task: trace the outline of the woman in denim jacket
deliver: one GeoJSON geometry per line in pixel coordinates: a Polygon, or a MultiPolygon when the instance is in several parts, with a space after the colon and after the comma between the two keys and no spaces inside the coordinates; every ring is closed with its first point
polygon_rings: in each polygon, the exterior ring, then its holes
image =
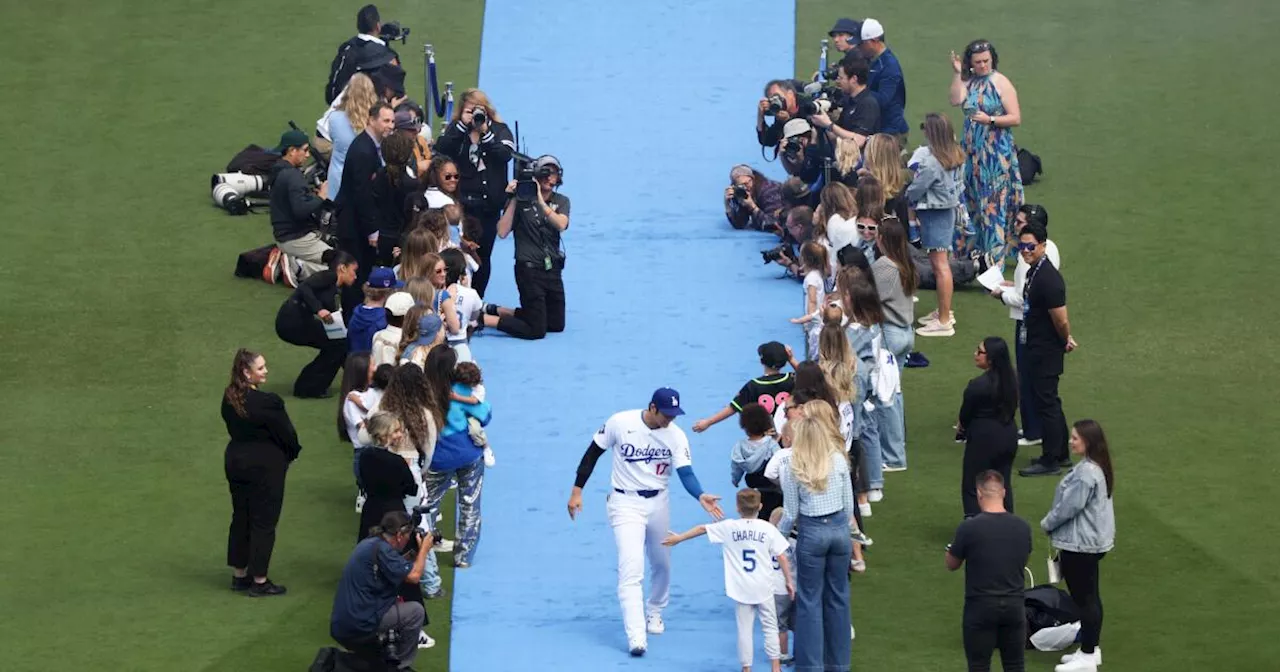
{"type": "Polygon", "coordinates": [[[1101,650],[1098,645],[1104,609],[1099,594],[1099,562],[1114,547],[1115,523],[1113,507],[1114,477],[1108,445],[1102,429],[1096,421],[1085,419],[1073,424],[1070,443],[1071,451],[1082,458],[1058,485],[1051,510],[1041,522],[1042,529],[1050,535],[1052,547],[1059,550],[1061,569],[1071,595],[1081,613],[1080,650],[1063,657],[1055,672],[1093,672],[1101,662],[1101,650]]]}

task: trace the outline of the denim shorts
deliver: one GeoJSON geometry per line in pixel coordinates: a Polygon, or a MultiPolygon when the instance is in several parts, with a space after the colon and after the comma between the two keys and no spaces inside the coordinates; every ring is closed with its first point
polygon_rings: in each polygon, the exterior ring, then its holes
{"type": "Polygon", "coordinates": [[[952,247],[955,230],[955,224],[956,214],[954,209],[930,209],[915,211],[921,224],[921,245],[927,251],[949,251],[952,247]]]}

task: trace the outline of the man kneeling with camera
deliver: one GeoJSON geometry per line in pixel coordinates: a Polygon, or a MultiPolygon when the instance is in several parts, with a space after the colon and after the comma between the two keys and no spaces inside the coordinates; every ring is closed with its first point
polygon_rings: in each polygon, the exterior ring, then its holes
{"type": "Polygon", "coordinates": [[[395,663],[401,669],[409,668],[417,654],[419,637],[425,622],[425,610],[420,602],[398,602],[401,584],[418,585],[433,542],[431,533],[419,533],[412,519],[404,511],[391,511],[384,515],[379,526],[371,530],[371,535],[356,546],[343,571],[331,614],[331,635],[335,641],[356,654],[395,663]],[[411,541],[416,541],[416,556],[411,562],[402,553],[411,541]]]}
{"type": "Polygon", "coordinates": [[[563,181],[563,170],[557,158],[545,155],[534,160],[507,188],[508,203],[498,223],[497,234],[502,239],[515,232],[515,278],[520,299],[520,308],[514,309],[489,304],[485,306],[484,325],[522,339],[535,340],[544,338],[547,332],[562,332],[565,327],[565,297],[562,273],[565,262],[560,236],[569,227],[570,199],[555,190],[563,181]]]}

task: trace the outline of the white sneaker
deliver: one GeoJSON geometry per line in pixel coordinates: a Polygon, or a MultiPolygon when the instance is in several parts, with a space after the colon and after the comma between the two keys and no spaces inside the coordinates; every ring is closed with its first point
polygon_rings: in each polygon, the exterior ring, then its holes
{"type": "Polygon", "coordinates": [[[659,613],[652,613],[647,616],[646,621],[646,630],[649,634],[658,635],[665,633],[665,625],[659,613]]]}
{"type": "Polygon", "coordinates": [[[859,503],[858,506],[860,515],[864,518],[872,517],[872,508],[870,503],[859,503]]]}
{"type": "Polygon", "coordinates": [[[365,504],[366,500],[366,495],[363,493],[359,493],[356,498],[355,503],[355,510],[357,513],[361,513],[365,504]]]}
{"type": "Polygon", "coordinates": [[[1098,666],[1093,661],[1091,657],[1084,657],[1082,658],[1073,658],[1069,661],[1055,666],[1055,672],[1097,672],[1098,666]]]}
{"type": "Polygon", "coordinates": [[[434,647],[436,643],[436,641],[424,632],[420,632],[417,648],[422,649],[428,649],[434,647]]]}
{"type": "MultiPolygon", "coordinates": [[[[918,319],[917,322],[920,326],[926,326],[930,324],[937,323],[939,315],[937,309],[918,319]]],[[[953,310],[951,313],[951,318],[948,323],[948,326],[954,327],[956,323],[956,315],[953,310]]]]}
{"type": "Polygon", "coordinates": [[[490,468],[494,467],[496,463],[496,459],[491,448],[487,447],[483,450],[483,458],[486,468],[490,468]]]}
{"type": "Polygon", "coordinates": [[[851,636],[851,640],[857,639],[856,638],[856,631],[853,625],[851,623],[850,630],[851,636]]]}
{"type": "Polygon", "coordinates": [[[1091,660],[1096,665],[1102,665],[1102,656],[1100,646],[1096,646],[1093,654],[1085,654],[1082,649],[1078,649],[1074,652],[1062,656],[1060,662],[1067,663],[1078,658],[1086,658],[1091,660]]]}
{"type": "Polygon", "coordinates": [[[1019,446],[1033,446],[1042,444],[1042,439],[1031,439],[1021,438],[1017,441],[1019,446]]]}
{"type": "Polygon", "coordinates": [[[888,473],[892,473],[903,472],[907,470],[907,466],[900,466],[884,465],[882,471],[888,473]]]}
{"type": "Polygon", "coordinates": [[[938,322],[931,322],[915,330],[916,334],[923,337],[948,337],[955,335],[954,323],[948,325],[938,322]]]}
{"type": "Polygon", "coordinates": [[[442,538],[435,547],[436,551],[448,553],[453,551],[456,543],[452,540],[442,538]]]}
{"type": "Polygon", "coordinates": [[[883,489],[878,488],[868,491],[868,501],[872,503],[878,503],[884,499],[883,489]]]}

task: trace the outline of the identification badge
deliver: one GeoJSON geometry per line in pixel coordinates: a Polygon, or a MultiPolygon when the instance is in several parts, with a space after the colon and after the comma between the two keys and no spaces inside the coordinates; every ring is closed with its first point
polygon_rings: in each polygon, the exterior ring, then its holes
{"type": "Polygon", "coordinates": [[[548,256],[544,256],[544,270],[548,271],[552,270],[553,267],[551,258],[548,256]]]}
{"type": "Polygon", "coordinates": [[[1025,346],[1027,342],[1027,334],[1026,323],[1025,319],[1019,324],[1018,333],[1018,343],[1025,346]]]}

